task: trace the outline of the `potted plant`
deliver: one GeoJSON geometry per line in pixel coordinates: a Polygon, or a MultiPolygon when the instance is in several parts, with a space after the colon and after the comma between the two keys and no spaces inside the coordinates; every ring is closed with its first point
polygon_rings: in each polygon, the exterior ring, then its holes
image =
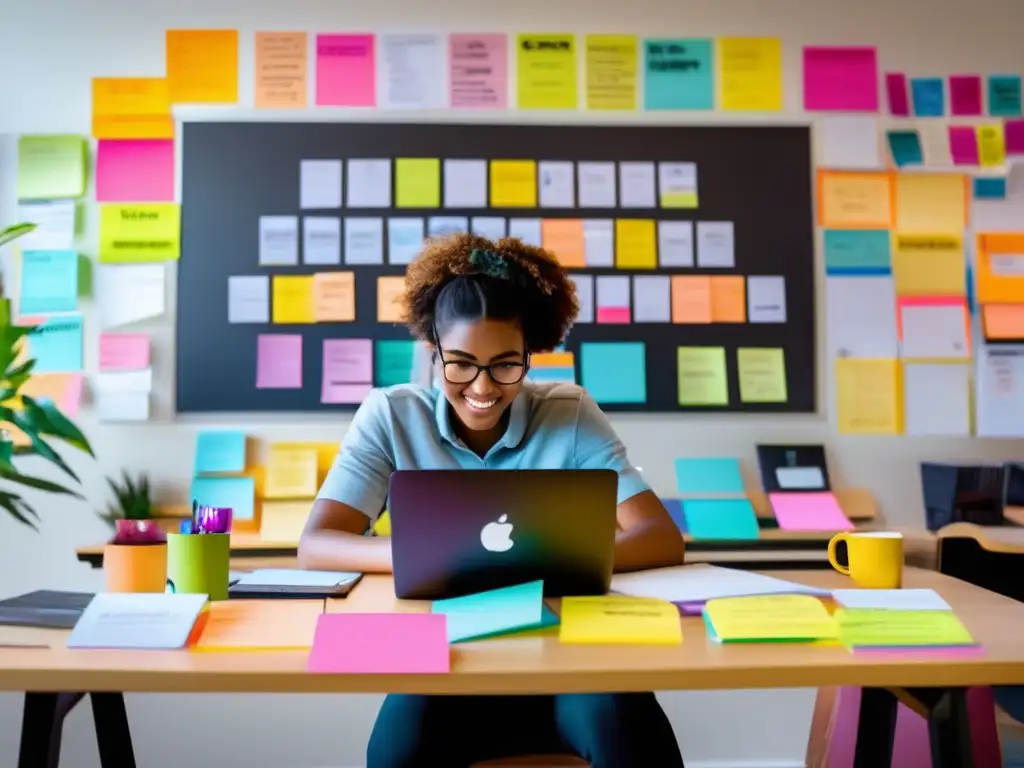
{"type": "Polygon", "coordinates": [[[120,479],[107,478],[107,483],[114,495],[114,500],[99,517],[115,528],[117,520],[131,520],[140,521],[151,520],[156,517],[154,506],[151,499],[149,478],[143,474],[134,479],[127,471],[123,471],[120,479]]]}
{"type": "Polygon", "coordinates": [[[104,547],[103,566],[107,592],[165,592],[167,568],[167,539],[164,531],[154,519],[154,509],[150,496],[150,482],[144,474],[134,478],[127,471],[123,471],[120,479],[107,478],[107,482],[114,495],[114,500],[100,516],[115,528],[115,537],[104,547]]]}

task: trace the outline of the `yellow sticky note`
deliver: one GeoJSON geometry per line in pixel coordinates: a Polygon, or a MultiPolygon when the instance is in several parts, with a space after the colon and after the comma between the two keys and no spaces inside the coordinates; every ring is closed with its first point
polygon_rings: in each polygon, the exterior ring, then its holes
{"type": "Polygon", "coordinates": [[[441,192],[441,167],[439,158],[397,158],[396,163],[396,208],[436,208],[440,206],[441,192]]]}
{"type": "Polygon", "coordinates": [[[92,136],[97,139],[165,139],[174,137],[174,123],[171,111],[168,80],[164,78],[93,78],[92,83],[92,136]]]}
{"type": "Polygon", "coordinates": [[[289,544],[296,544],[300,538],[311,510],[311,501],[282,501],[266,500],[261,503],[260,522],[260,537],[262,541],[289,544]]]}
{"type": "Polygon", "coordinates": [[[272,279],[272,323],[277,324],[304,324],[316,322],[313,297],[314,276],[296,275],[274,275],[272,279]]]}
{"type": "Polygon", "coordinates": [[[655,599],[620,596],[601,596],[597,597],[564,597],[561,603],[559,639],[563,643],[586,644],[678,644],[682,642],[681,624],[678,608],[670,602],[655,599]]]}
{"type": "Polygon", "coordinates": [[[490,205],[494,208],[532,208],[537,206],[537,177],[535,160],[493,160],[490,164],[490,205]]]}
{"type": "Polygon", "coordinates": [[[712,308],[711,277],[707,276],[673,275],[671,279],[671,290],[672,322],[682,324],[707,324],[712,322],[712,308]]]}
{"type": "Polygon", "coordinates": [[[579,219],[544,219],[541,224],[541,239],[543,248],[554,256],[564,268],[582,268],[586,266],[585,258],[583,221],[579,219]]]}
{"type": "Polygon", "coordinates": [[[867,646],[915,647],[970,645],[975,642],[967,629],[952,610],[888,610],[866,609],[838,609],[835,616],[841,642],[848,647],[867,646]]]}
{"type": "Polygon", "coordinates": [[[1002,125],[979,126],[976,130],[979,158],[980,166],[1001,166],[1006,160],[1004,132],[1002,125]]]}
{"type": "Polygon", "coordinates": [[[835,371],[835,383],[838,430],[840,434],[900,434],[903,430],[903,396],[902,369],[898,360],[885,358],[841,358],[836,360],[835,371]]]}
{"type": "Polygon", "coordinates": [[[966,295],[966,265],[962,240],[959,235],[929,234],[916,235],[899,233],[894,235],[891,259],[893,275],[897,296],[966,295]]]}
{"type": "Polygon", "coordinates": [[[738,641],[783,641],[804,642],[838,639],[838,629],[836,623],[821,600],[808,595],[767,595],[763,596],[739,597],[708,600],[705,609],[705,614],[719,640],[723,642],[738,641]]]}
{"type": "MultiPolygon", "coordinates": [[[[278,442],[273,445],[283,450],[313,451],[317,454],[318,476],[318,484],[322,484],[333,464],[339,450],[337,442],[278,442]]],[[[262,495],[261,490],[257,495],[262,495]]]]}
{"type": "Polygon", "coordinates": [[[737,355],[740,401],[746,403],[785,403],[788,399],[786,370],[784,352],[783,348],[737,348],[737,355]]]}
{"type": "Polygon", "coordinates": [[[895,189],[895,228],[906,233],[962,233],[966,227],[969,198],[967,177],[961,174],[927,173],[901,173],[896,176],[895,189]]]}
{"type": "Polygon", "coordinates": [[[402,302],[405,291],[405,276],[384,276],[378,277],[377,294],[377,312],[378,322],[387,323],[400,323],[404,321],[404,310],[402,302]]]}
{"type": "Polygon", "coordinates": [[[381,537],[386,537],[391,536],[391,524],[389,512],[385,509],[372,527],[373,533],[381,537]]]}
{"type": "Polygon", "coordinates": [[[818,171],[818,222],[821,227],[844,229],[887,229],[892,226],[894,215],[893,181],[891,174],[884,172],[850,172],[818,171]]]}
{"type": "Polygon", "coordinates": [[[101,263],[132,263],[177,260],[180,255],[180,205],[173,203],[142,203],[138,204],[100,204],[100,241],[98,258],[101,263]]]}
{"type": "Polygon", "coordinates": [[[586,59],[586,104],[588,109],[599,110],[633,110],[637,108],[638,58],[638,41],[635,35],[612,35],[590,34],[585,37],[586,59]]]}
{"type": "Polygon", "coordinates": [[[721,109],[729,111],[780,111],[783,105],[782,50],[781,41],[777,38],[749,38],[727,37],[718,40],[718,57],[721,109]]]}
{"type": "Polygon", "coordinates": [[[318,487],[318,460],[317,451],[310,449],[291,449],[273,445],[270,449],[270,453],[266,468],[264,491],[264,497],[270,499],[301,499],[315,497],[318,487]]]}
{"type": "Polygon", "coordinates": [[[678,347],[677,352],[678,400],[680,406],[724,406],[729,404],[729,397],[725,350],[723,347],[678,347]]]}
{"type": "Polygon", "coordinates": [[[210,30],[187,29],[183,30],[166,30],[166,68],[171,104],[200,103],[234,103],[238,101],[238,75],[239,67],[238,30],[210,30]]]}
{"type": "Polygon", "coordinates": [[[710,280],[712,317],[710,322],[719,323],[744,323],[746,319],[746,303],[745,280],[743,276],[728,275],[726,276],[712,276],[710,280]]]}
{"type": "Polygon", "coordinates": [[[654,220],[632,219],[617,219],[615,223],[615,257],[616,267],[620,269],[655,269],[657,265],[657,243],[656,226],[654,220]]]}
{"type": "Polygon", "coordinates": [[[576,71],[576,35],[564,34],[526,33],[516,37],[516,83],[518,90],[519,109],[576,109],[578,85],[576,71]]]}
{"type": "Polygon", "coordinates": [[[313,295],[312,300],[314,318],[316,322],[353,322],[355,318],[355,277],[353,272],[326,272],[314,274],[312,288],[313,295]]]}

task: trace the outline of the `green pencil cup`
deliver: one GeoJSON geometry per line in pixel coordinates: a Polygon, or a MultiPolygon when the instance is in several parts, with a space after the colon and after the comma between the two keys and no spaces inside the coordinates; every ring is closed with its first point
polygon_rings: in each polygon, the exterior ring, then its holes
{"type": "Polygon", "coordinates": [[[230,534],[183,534],[167,533],[167,591],[178,593],[207,594],[211,601],[228,600],[230,550],[230,534]]]}

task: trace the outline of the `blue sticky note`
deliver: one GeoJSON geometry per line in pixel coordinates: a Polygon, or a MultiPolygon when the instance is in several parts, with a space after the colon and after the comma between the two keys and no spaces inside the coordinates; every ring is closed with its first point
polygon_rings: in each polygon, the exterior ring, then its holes
{"type": "Polygon", "coordinates": [[[891,270],[891,236],[889,230],[852,230],[830,229],[824,231],[824,246],[826,273],[840,275],[844,274],[865,275],[889,274],[891,270]]]}
{"type": "Polygon", "coordinates": [[[29,336],[29,356],[36,360],[35,373],[79,372],[83,370],[83,320],[81,314],[76,313],[51,317],[39,324],[35,325],[29,336]]]}
{"type": "Polygon", "coordinates": [[[899,167],[923,165],[924,161],[922,145],[917,131],[911,130],[907,131],[889,131],[887,135],[890,153],[894,163],[899,167]]]}
{"type": "Polygon", "coordinates": [[[661,499],[663,505],[678,529],[683,533],[687,533],[687,526],[685,516],[683,510],[682,501],[678,499],[661,499]]]}
{"type": "Polygon", "coordinates": [[[465,233],[469,232],[469,221],[467,217],[453,216],[437,216],[428,218],[428,237],[441,237],[453,234],[465,233]]]}
{"type": "Polygon", "coordinates": [[[720,493],[744,493],[744,488],[738,459],[732,458],[676,458],[675,469],[678,491],[684,494],[720,493]]]}
{"type": "Polygon", "coordinates": [[[645,346],[643,342],[585,342],[580,345],[580,364],[582,385],[597,403],[646,403],[646,365],[645,346]]]}
{"type": "Polygon", "coordinates": [[[233,472],[243,472],[246,465],[246,434],[235,431],[202,431],[197,436],[194,474],[233,472]]]}
{"type": "Polygon", "coordinates": [[[975,177],[973,180],[973,197],[976,199],[1005,199],[1007,196],[1007,190],[1006,179],[1001,177],[975,177]]]}
{"type": "Polygon", "coordinates": [[[24,315],[42,314],[74,311],[77,306],[78,284],[78,255],[75,251],[61,250],[24,251],[22,256],[20,298],[20,312],[24,315]]]}
{"type": "Polygon", "coordinates": [[[193,477],[191,492],[192,499],[202,505],[232,508],[234,520],[254,520],[255,502],[255,486],[254,479],[250,477],[193,477]]]}
{"type": "Polygon", "coordinates": [[[543,367],[539,368],[531,368],[528,374],[527,378],[533,381],[542,382],[561,382],[575,384],[575,369],[571,367],[543,367]]]}
{"type": "Polygon", "coordinates": [[[991,75],[988,79],[988,110],[990,115],[995,116],[1011,117],[1022,116],[1022,101],[1021,94],[1022,80],[1019,75],[991,75]]]}
{"type": "Polygon", "coordinates": [[[524,584],[433,602],[432,612],[447,616],[448,642],[452,643],[557,624],[557,617],[550,611],[545,612],[543,601],[543,581],[535,581],[524,584]]]}
{"type": "Polygon", "coordinates": [[[644,101],[646,110],[710,110],[714,108],[714,73],[712,41],[708,39],[651,39],[644,42],[644,65],[645,69],[644,90],[645,96],[644,101]]]}
{"type": "Polygon", "coordinates": [[[911,82],[912,103],[915,116],[924,117],[942,117],[945,113],[945,86],[943,78],[913,78],[911,82]]]}
{"type": "Polygon", "coordinates": [[[689,534],[695,539],[736,540],[749,540],[759,538],[759,527],[753,507],[747,499],[701,499],[682,501],[689,534]]]}

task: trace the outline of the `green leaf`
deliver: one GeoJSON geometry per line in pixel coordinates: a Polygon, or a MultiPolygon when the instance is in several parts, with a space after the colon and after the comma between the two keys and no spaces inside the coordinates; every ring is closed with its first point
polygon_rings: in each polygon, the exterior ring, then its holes
{"type": "Polygon", "coordinates": [[[0,477],[9,482],[49,493],[69,495],[78,498],[83,498],[79,492],[65,487],[53,482],[44,479],[26,475],[20,473],[15,469],[12,466],[10,470],[0,470],[0,477]]]}
{"type": "Polygon", "coordinates": [[[27,376],[31,374],[36,365],[37,361],[33,359],[31,359],[26,362],[16,367],[5,373],[5,378],[9,380],[9,379],[23,376],[27,376]]]}
{"type": "Polygon", "coordinates": [[[27,223],[21,223],[6,227],[0,231],[0,247],[30,233],[37,228],[37,224],[27,223]]]}
{"type": "Polygon", "coordinates": [[[48,401],[41,403],[26,395],[21,397],[27,412],[32,414],[38,418],[40,422],[46,424],[45,430],[41,430],[43,434],[57,437],[93,457],[95,456],[89,442],[75,424],[65,417],[53,403],[48,401]]]}
{"type": "Polygon", "coordinates": [[[30,505],[25,502],[21,497],[14,494],[6,493],[0,493],[0,507],[7,510],[17,521],[38,532],[38,528],[33,518],[39,521],[39,516],[30,505]]]}
{"type": "Polygon", "coordinates": [[[63,459],[35,430],[33,425],[23,417],[22,413],[12,412],[10,421],[21,429],[28,436],[37,455],[56,465],[77,482],[81,482],[78,476],[67,464],[63,459]]]}

